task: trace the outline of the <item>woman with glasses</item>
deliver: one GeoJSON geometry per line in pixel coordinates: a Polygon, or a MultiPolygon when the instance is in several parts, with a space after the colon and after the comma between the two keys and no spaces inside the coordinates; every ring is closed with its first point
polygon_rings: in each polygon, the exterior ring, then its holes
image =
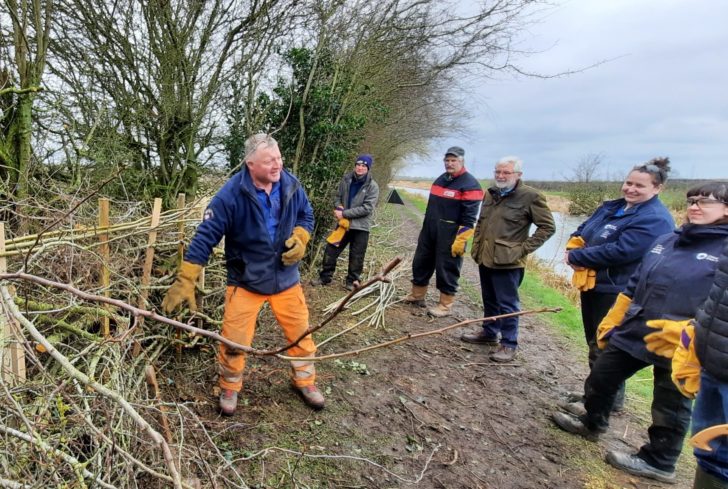
{"type": "Polygon", "coordinates": [[[725,184],[712,182],[688,190],[687,223],[674,232],[661,236],[650,247],[626,286],[598,328],[597,341],[600,348],[605,348],[598,357],[585,384],[585,413],[577,418],[558,412],[553,414],[553,421],[564,430],[593,440],[608,430],[610,411],[620,385],[638,371],[653,366],[652,423],[648,430],[648,441],[635,454],[613,450],[607,453],[606,462],[629,473],[665,482],[675,481],[675,468],[690,421],[691,401],[680,392],[672,380],[674,373],[669,359],[649,351],[646,344],[657,328],[691,319],[708,296],[721,252],[728,235],[728,197],[725,184]]]}
{"type": "MultiPolygon", "coordinates": [[[[598,325],[615,302],[642,258],[656,238],[675,229],[674,221],[666,207],[658,200],[658,194],[663,190],[669,170],[669,158],[656,158],[646,163],[635,166],[628,174],[621,188],[622,198],[605,202],[573,233],[567,244],[565,262],[574,269],[572,282],[580,291],[581,310],[585,336],[589,351],[588,358],[590,369],[594,364],[599,353],[595,337],[598,325]]],[[[581,393],[570,393],[568,401],[562,407],[577,415],[583,413],[581,393]]],[[[624,385],[622,385],[614,405],[614,411],[620,411],[624,404],[624,385]]],[[[622,308],[624,304],[620,302],[614,306],[622,308]]]]}
{"type": "MultiPolygon", "coordinates": [[[[694,321],[663,321],[647,323],[659,331],[645,337],[648,350],[672,359],[672,378],[678,388],[686,397],[693,398],[697,395],[692,414],[692,433],[699,433],[694,453],[698,461],[693,489],[728,489],[728,396],[728,241],[724,241],[723,251],[718,260],[715,275],[707,299],[698,310],[694,321]]],[[[688,197],[688,213],[723,213],[722,223],[728,220],[728,184],[720,183],[688,197]]]]}

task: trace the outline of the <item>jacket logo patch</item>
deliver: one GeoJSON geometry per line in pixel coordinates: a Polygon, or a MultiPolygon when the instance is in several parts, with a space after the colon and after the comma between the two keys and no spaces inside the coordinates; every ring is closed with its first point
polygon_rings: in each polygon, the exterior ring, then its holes
{"type": "Polygon", "coordinates": [[[657,254],[662,254],[664,247],[662,244],[658,244],[650,250],[650,253],[657,254]]]}
{"type": "Polygon", "coordinates": [[[204,213],[203,216],[203,220],[206,221],[212,219],[214,216],[213,210],[211,208],[207,208],[204,213]]]}
{"type": "Polygon", "coordinates": [[[446,190],[443,192],[443,196],[448,197],[455,197],[457,193],[451,190],[446,190]]]}
{"type": "Polygon", "coordinates": [[[711,255],[707,253],[701,252],[696,255],[696,259],[699,260],[707,260],[711,262],[717,262],[719,261],[718,257],[711,255]]]}
{"type": "Polygon", "coordinates": [[[600,235],[600,237],[605,239],[609,237],[612,233],[612,231],[614,231],[618,229],[618,227],[611,224],[604,225],[604,229],[600,235]]]}

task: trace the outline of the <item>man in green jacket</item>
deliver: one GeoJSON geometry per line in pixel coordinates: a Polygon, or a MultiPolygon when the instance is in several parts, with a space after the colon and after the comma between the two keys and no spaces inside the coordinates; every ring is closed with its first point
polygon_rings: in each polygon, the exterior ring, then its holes
{"type": "MultiPolygon", "coordinates": [[[[553,217],[543,193],[522,183],[522,161],[510,155],[498,161],[494,171],[495,183],[485,193],[473,240],[472,257],[479,266],[482,297],[485,317],[517,312],[520,308],[518,289],[523,279],[527,255],[533,252],[554,234],[555,228],[553,217]],[[533,235],[528,234],[533,223],[537,228],[533,235]]],[[[484,323],[481,331],[465,334],[460,338],[465,342],[483,344],[497,348],[490,356],[491,360],[498,362],[510,362],[515,356],[518,343],[518,316],[484,323]]]]}

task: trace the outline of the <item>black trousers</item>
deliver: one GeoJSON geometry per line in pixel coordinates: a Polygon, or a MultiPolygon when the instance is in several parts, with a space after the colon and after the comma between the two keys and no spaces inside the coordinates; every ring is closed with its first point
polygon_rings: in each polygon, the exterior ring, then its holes
{"type": "MultiPolygon", "coordinates": [[[[599,324],[614,303],[618,294],[616,293],[610,293],[596,292],[592,290],[580,293],[581,309],[585,338],[588,348],[588,362],[591,370],[597,358],[601,352],[597,346],[596,335],[599,324]]],[[[620,410],[623,408],[625,400],[625,385],[623,382],[618,390],[614,405],[614,410],[620,410]]]]}
{"type": "Polygon", "coordinates": [[[436,278],[436,288],[444,294],[453,295],[457,293],[460,274],[463,262],[463,257],[452,257],[451,248],[457,228],[457,224],[445,221],[438,221],[434,229],[435,224],[425,224],[419,235],[417,247],[413,258],[412,267],[413,278],[412,283],[417,286],[428,286],[433,273],[436,278]]]}
{"type": "Polygon", "coordinates": [[[369,232],[361,230],[348,230],[345,234],[338,247],[328,243],[325,250],[320,278],[322,282],[327,283],[331,281],[335,270],[338,257],[343,251],[348,244],[349,246],[349,262],[346,283],[351,284],[355,281],[360,281],[363,269],[366,251],[368,246],[369,232]]]}
{"type": "MultiPolygon", "coordinates": [[[[642,446],[637,455],[651,465],[661,470],[672,471],[680,454],[685,436],[689,427],[691,415],[691,401],[682,395],[674,385],[671,379],[671,368],[654,366],[653,400],[651,409],[652,423],[648,430],[649,442],[642,446]]],[[[605,432],[609,425],[609,416],[619,387],[627,379],[650,364],[636,358],[615,346],[609,345],[598,357],[586,382],[585,405],[587,413],[581,420],[589,429],[600,432],[605,432]]]]}

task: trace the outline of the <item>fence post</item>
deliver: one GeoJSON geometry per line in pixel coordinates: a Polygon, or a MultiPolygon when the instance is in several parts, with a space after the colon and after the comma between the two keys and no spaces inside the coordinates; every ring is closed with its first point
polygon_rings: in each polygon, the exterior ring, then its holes
{"type": "MultiPolygon", "coordinates": [[[[149,293],[149,287],[151,280],[151,275],[155,251],[155,246],[157,238],[157,228],[159,224],[161,212],[162,202],[162,198],[155,198],[154,200],[150,226],[150,230],[148,236],[148,245],[146,250],[141,282],[141,289],[139,305],[141,309],[147,309],[147,300],[149,293]]],[[[140,327],[143,323],[143,317],[140,317],[140,327]]]]}
{"type": "MultiPolygon", "coordinates": [[[[0,331],[2,335],[0,338],[0,367],[2,370],[2,381],[10,385],[22,383],[26,380],[26,375],[25,352],[23,348],[24,339],[15,320],[2,306],[2,302],[0,302],[0,331]]],[[[0,221],[0,254],[5,253],[5,230],[4,223],[0,221]]],[[[7,269],[6,257],[0,255],[0,273],[5,273],[7,269]]]]}
{"type": "Polygon", "coordinates": [[[178,245],[177,249],[178,259],[177,263],[179,268],[183,260],[184,250],[185,228],[185,215],[184,211],[186,203],[186,194],[180,192],[177,197],[177,202],[176,204],[178,212],[179,210],[180,221],[178,225],[178,245]]]}
{"type": "MultiPolygon", "coordinates": [[[[203,267],[199,275],[198,280],[199,289],[204,290],[205,288],[205,268],[203,267]]],[[[207,210],[208,199],[202,199],[200,202],[200,206],[201,210],[200,215],[201,220],[204,220],[205,211],[207,210]]],[[[197,302],[199,312],[200,311],[204,311],[204,296],[200,296],[197,302]]],[[[196,323],[197,327],[202,328],[203,326],[203,318],[197,318],[196,323]]]]}
{"type": "MultiPolygon", "coordinates": [[[[179,212],[178,236],[177,259],[177,269],[179,270],[184,258],[185,220],[186,215],[184,211],[186,203],[186,193],[179,193],[177,197],[177,201],[176,205],[179,212]]],[[[175,350],[177,358],[180,359],[182,350],[181,339],[182,334],[181,330],[177,329],[175,336],[178,341],[175,350]]]]}
{"type": "MultiPolygon", "coordinates": [[[[108,231],[109,225],[109,199],[101,197],[98,201],[99,208],[98,213],[98,224],[100,229],[106,229],[103,233],[99,234],[99,243],[100,241],[99,253],[102,260],[101,267],[101,279],[102,295],[105,297],[110,297],[110,271],[108,266],[110,259],[109,235],[108,231]]],[[[107,315],[101,318],[101,332],[104,337],[110,336],[110,319],[107,315]]],[[[106,310],[110,310],[110,307],[106,304],[103,305],[106,310]]]]}

